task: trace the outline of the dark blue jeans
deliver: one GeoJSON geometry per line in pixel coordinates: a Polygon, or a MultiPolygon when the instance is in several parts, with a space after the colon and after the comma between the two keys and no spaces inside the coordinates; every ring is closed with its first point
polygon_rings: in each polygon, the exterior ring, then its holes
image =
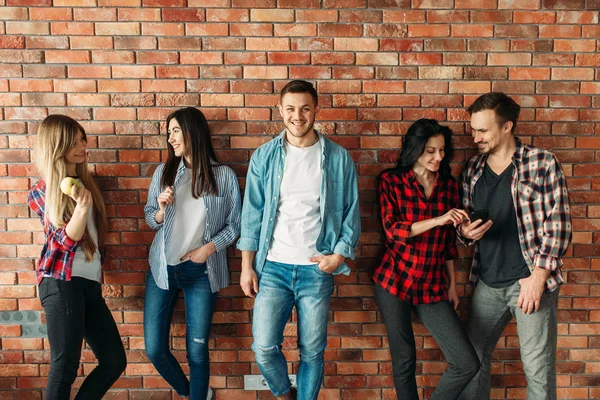
{"type": "Polygon", "coordinates": [[[193,400],[206,400],[210,373],[209,367],[208,344],[212,319],[217,293],[212,293],[210,287],[205,263],[195,263],[191,261],[187,261],[176,266],[168,266],[169,289],[165,290],[158,288],[150,271],[148,275],[145,297],[144,314],[144,333],[146,354],[162,377],[175,389],[180,396],[189,396],[193,400]],[[170,326],[176,301],[181,290],[183,289],[186,314],[186,346],[187,356],[190,372],[189,381],[170,350],[170,326]]]}

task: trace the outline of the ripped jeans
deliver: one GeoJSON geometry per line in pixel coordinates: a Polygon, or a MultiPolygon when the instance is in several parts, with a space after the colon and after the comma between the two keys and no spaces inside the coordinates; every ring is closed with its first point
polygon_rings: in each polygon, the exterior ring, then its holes
{"type": "Polygon", "coordinates": [[[210,287],[205,263],[195,263],[190,260],[174,266],[168,266],[169,290],[162,290],[156,284],[151,272],[149,272],[146,287],[144,310],[144,334],[146,354],[159,373],[177,392],[181,396],[190,396],[191,400],[206,400],[210,373],[209,367],[208,344],[212,319],[217,293],[212,293],[210,287]],[[177,360],[170,351],[170,327],[176,301],[181,290],[183,289],[186,314],[186,350],[190,373],[190,379],[188,380],[177,360]]]}
{"type": "Polygon", "coordinates": [[[297,370],[297,400],[316,400],[324,378],[324,353],[327,343],[327,329],[330,300],[334,288],[333,275],[322,272],[316,265],[293,265],[267,261],[259,279],[259,290],[255,300],[252,331],[254,340],[252,347],[255,353],[257,363],[274,396],[284,395],[290,391],[291,385],[288,376],[288,365],[282,352],[283,332],[295,305],[297,313],[298,346],[300,361],[297,370]]]}

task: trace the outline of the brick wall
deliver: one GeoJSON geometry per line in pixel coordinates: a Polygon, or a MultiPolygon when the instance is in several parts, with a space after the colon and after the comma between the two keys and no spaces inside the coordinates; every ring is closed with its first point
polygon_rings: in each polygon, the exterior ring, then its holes
{"type": "MultiPolygon", "coordinates": [[[[278,91],[289,79],[300,78],[316,82],[322,106],[319,128],[350,151],[358,165],[363,229],[358,256],[350,277],[338,277],[331,308],[324,399],[393,399],[394,395],[385,330],[375,306],[368,272],[380,249],[381,237],[377,216],[375,176],[393,163],[408,125],[420,117],[435,118],[450,125],[456,134],[456,174],[474,150],[467,129],[465,108],[480,94],[492,90],[508,92],[523,105],[519,134],[525,142],[554,150],[568,175],[575,231],[564,269],[569,283],[563,287],[559,306],[558,379],[560,399],[600,398],[600,207],[600,45],[599,0],[18,0],[0,0],[0,311],[0,396],[4,399],[40,399],[48,371],[48,351],[33,270],[43,239],[40,225],[25,205],[26,192],[37,176],[30,163],[32,142],[39,123],[49,113],[67,113],[82,122],[89,134],[89,158],[103,188],[110,215],[109,257],[104,270],[104,295],[117,320],[128,354],[129,366],[108,397],[112,399],[172,399],[172,395],[144,355],[142,311],[147,249],[154,235],[143,222],[143,208],[152,171],[165,156],[164,117],[177,106],[199,106],[210,119],[219,158],[234,167],[242,184],[251,151],[282,129],[275,107],[278,91]]],[[[242,391],[244,374],[259,373],[250,349],[252,303],[235,284],[220,293],[211,341],[212,383],[220,399],[256,399],[257,393],[242,391]]],[[[493,398],[525,399],[525,380],[520,362],[515,324],[511,324],[498,344],[493,363],[493,398]]],[[[415,323],[419,384],[429,396],[445,367],[441,353],[422,325],[415,323]]],[[[462,247],[459,271],[462,316],[466,317],[471,289],[466,283],[471,254],[462,247]]],[[[179,359],[184,360],[184,322],[181,303],[175,315],[172,345],[179,359]]],[[[293,323],[286,332],[289,360],[298,361],[293,323]]],[[[94,365],[94,356],[86,349],[80,375],[88,374],[94,365]]],[[[232,252],[230,265],[234,282],[239,278],[240,254],[232,252]]]]}

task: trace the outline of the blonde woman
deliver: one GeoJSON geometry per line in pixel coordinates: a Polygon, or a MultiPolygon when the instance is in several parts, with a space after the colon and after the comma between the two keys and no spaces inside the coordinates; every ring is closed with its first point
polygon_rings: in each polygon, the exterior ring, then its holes
{"type": "Polygon", "coordinates": [[[98,365],[84,380],[75,399],[101,399],[126,368],[126,355],[114,320],[102,296],[100,281],[101,277],[101,250],[107,230],[106,212],[99,188],[89,172],[86,161],[87,136],[81,125],[69,117],[61,115],[50,115],[43,122],[38,131],[35,158],[41,178],[30,190],[28,198],[29,207],[39,216],[44,227],[45,241],[36,269],[39,295],[46,317],[51,354],[51,361],[45,400],[69,399],[71,388],[78,372],[83,338],[88,343],[98,360],[98,365]],[[74,185],[70,195],[63,194],[60,188],[61,182],[66,176],[80,180],[78,185],[74,185]]]}

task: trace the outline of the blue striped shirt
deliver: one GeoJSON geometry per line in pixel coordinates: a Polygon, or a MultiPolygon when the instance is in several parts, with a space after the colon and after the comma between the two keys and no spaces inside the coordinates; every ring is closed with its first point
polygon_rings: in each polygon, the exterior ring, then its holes
{"type": "MultiPolygon", "coordinates": [[[[207,258],[207,270],[212,292],[216,292],[230,284],[230,279],[227,264],[227,247],[233,243],[238,236],[240,231],[241,200],[237,177],[232,169],[224,165],[214,164],[213,171],[218,189],[218,195],[203,195],[207,214],[207,222],[202,245],[212,241],[217,251],[207,258]]],[[[173,225],[176,208],[175,204],[166,206],[163,223],[157,223],[155,217],[159,209],[157,198],[162,191],[160,183],[165,164],[161,164],[155,171],[149,190],[147,203],[144,209],[146,222],[150,228],[157,231],[150,249],[149,261],[151,272],[158,287],[167,290],[168,286],[168,280],[166,256],[166,248],[169,244],[173,234],[176,241],[177,231],[173,225]]],[[[174,190],[177,186],[179,179],[184,173],[185,167],[182,159],[179,165],[174,183],[174,190]]]]}

